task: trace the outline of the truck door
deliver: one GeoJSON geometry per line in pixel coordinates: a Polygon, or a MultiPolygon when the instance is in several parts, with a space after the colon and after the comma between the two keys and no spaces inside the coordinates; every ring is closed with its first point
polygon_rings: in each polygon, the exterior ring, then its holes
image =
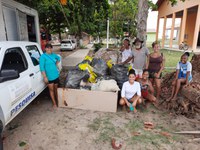
{"type": "Polygon", "coordinates": [[[45,87],[46,85],[44,83],[42,75],[40,71],[39,63],[39,59],[41,55],[41,53],[38,48],[37,45],[28,45],[27,44],[26,49],[29,55],[28,57],[30,58],[29,61],[31,62],[29,62],[31,70],[32,80],[33,83],[32,84],[34,89],[36,93],[36,94],[41,92],[45,87]]]}
{"type": "Polygon", "coordinates": [[[19,73],[19,78],[13,80],[9,80],[1,83],[0,87],[1,89],[1,93],[0,93],[2,101],[7,101],[4,103],[2,103],[2,109],[6,109],[2,112],[6,112],[5,117],[6,118],[5,122],[7,122],[18,114],[22,109],[26,107],[36,95],[34,90],[32,87],[32,79],[31,81],[32,76],[32,72],[31,71],[28,67],[28,63],[24,53],[20,47],[12,47],[14,48],[10,48],[6,49],[3,59],[3,62],[1,67],[1,71],[4,70],[8,70],[12,69],[13,70],[17,70],[19,73]]]}

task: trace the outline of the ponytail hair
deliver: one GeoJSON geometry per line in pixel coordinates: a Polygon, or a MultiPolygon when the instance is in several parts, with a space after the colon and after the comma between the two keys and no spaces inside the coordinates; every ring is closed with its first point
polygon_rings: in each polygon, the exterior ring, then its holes
{"type": "Polygon", "coordinates": [[[135,71],[134,69],[130,69],[129,74],[128,72],[128,76],[132,74],[136,76],[135,71]]]}
{"type": "Polygon", "coordinates": [[[190,53],[189,52],[185,52],[182,56],[186,56],[189,57],[190,55],[190,53]]]}

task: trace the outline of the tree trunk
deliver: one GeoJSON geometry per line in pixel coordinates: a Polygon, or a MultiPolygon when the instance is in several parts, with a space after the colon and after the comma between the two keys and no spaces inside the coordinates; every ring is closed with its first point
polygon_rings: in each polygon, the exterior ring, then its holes
{"type": "Polygon", "coordinates": [[[144,41],[144,46],[146,46],[146,40],[147,36],[146,38],[147,23],[148,11],[149,7],[148,4],[148,0],[139,0],[138,3],[138,8],[137,23],[137,37],[144,41]]]}

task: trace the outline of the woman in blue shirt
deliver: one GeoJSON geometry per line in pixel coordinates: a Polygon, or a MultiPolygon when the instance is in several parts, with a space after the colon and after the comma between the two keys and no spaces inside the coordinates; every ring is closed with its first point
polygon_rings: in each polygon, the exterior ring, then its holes
{"type": "Polygon", "coordinates": [[[192,79],[192,66],[190,62],[188,60],[189,54],[190,53],[186,52],[181,56],[181,61],[177,63],[176,71],[176,75],[175,79],[172,84],[172,90],[171,97],[166,101],[175,100],[176,100],[178,92],[179,92],[181,84],[185,84],[187,86],[192,79]]]}
{"type": "Polygon", "coordinates": [[[59,71],[57,67],[57,65],[60,61],[60,57],[54,53],[52,51],[52,45],[50,44],[46,44],[45,49],[46,52],[45,53],[41,55],[40,60],[40,69],[44,79],[44,81],[48,86],[50,94],[50,96],[52,100],[53,104],[53,108],[56,108],[57,106],[57,100],[58,94],[57,96],[57,91],[59,80],[59,71]]]}

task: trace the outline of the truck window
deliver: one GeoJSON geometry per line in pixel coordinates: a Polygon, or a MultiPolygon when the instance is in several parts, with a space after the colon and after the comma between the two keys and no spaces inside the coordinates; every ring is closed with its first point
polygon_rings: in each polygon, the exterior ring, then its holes
{"type": "Polygon", "coordinates": [[[39,59],[41,54],[40,53],[36,45],[29,45],[31,46],[26,46],[26,48],[32,61],[34,66],[40,65],[39,64],[39,59]]]}
{"type": "Polygon", "coordinates": [[[27,63],[27,61],[23,52],[21,48],[17,47],[13,48],[11,48],[6,50],[2,65],[1,70],[6,69],[12,69],[16,70],[20,73],[24,71],[28,68],[27,63]]]}

